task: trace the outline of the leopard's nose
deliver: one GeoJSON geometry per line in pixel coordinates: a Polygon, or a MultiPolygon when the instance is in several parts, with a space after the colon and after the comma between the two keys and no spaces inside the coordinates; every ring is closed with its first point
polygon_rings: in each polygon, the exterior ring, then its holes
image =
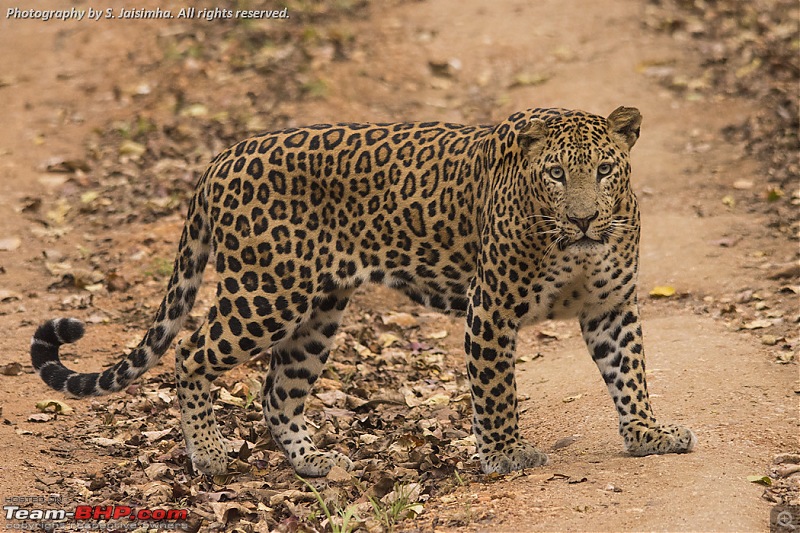
{"type": "Polygon", "coordinates": [[[584,234],[588,232],[591,222],[595,220],[599,216],[599,211],[595,211],[594,214],[587,217],[577,217],[567,216],[567,219],[580,229],[584,234]]]}

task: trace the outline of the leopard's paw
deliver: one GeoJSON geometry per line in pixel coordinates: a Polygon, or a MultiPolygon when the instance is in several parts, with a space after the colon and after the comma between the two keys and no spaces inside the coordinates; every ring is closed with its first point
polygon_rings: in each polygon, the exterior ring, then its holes
{"type": "Polygon", "coordinates": [[[547,455],[525,441],[515,441],[517,442],[507,444],[499,450],[492,451],[487,453],[480,453],[480,459],[483,472],[487,474],[492,473],[506,474],[512,471],[521,470],[525,468],[541,466],[547,464],[548,460],[547,455]]]}
{"type": "Polygon", "coordinates": [[[697,443],[697,438],[691,430],[685,427],[676,425],[661,425],[656,427],[635,429],[629,433],[625,440],[626,448],[628,452],[635,456],[642,456],[654,454],[679,453],[686,453],[691,451],[697,443]]]}
{"type": "Polygon", "coordinates": [[[224,445],[220,447],[199,448],[189,453],[190,458],[193,466],[197,471],[209,476],[222,475],[227,473],[228,460],[226,451],[224,445]]]}
{"type": "Polygon", "coordinates": [[[297,473],[304,476],[317,477],[326,476],[335,465],[348,471],[353,468],[353,463],[347,456],[335,451],[324,452],[320,451],[312,451],[293,461],[294,468],[297,473]]]}

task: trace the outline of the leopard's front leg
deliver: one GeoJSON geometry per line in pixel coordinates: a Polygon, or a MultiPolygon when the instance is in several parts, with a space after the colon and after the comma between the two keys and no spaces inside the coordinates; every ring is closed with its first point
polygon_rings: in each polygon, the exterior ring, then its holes
{"type": "Polygon", "coordinates": [[[683,453],[691,451],[696,443],[696,438],[692,431],[682,426],[658,424],[651,408],[646,382],[644,353],[638,307],[634,302],[614,310],[598,314],[585,313],[580,316],[581,328],[585,342],[606,383],[619,415],[619,429],[628,452],[637,456],[671,453],[683,453]]]}
{"type": "Polygon", "coordinates": [[[478,285],[472,287],[466,320],[465,347],[468,374],[470,382],[473,408],[473,427],[482,468],[485,473],[503,473],[546,464],[547,456],[520,437],[518,424],[519,416],[516,390],[514,350],[519,321],[515,320],[513,311],[501,309],[488,289],[478,285]]]}

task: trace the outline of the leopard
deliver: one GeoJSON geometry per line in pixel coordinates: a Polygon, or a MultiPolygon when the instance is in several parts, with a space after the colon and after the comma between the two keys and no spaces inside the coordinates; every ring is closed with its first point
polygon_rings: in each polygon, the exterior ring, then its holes
{"type": "Polygon", "coordinates": [[[625,450],[632,456],[690,452],[698,441],[690,428],[657,422],[649,399],[637,289],[641,216],[631,181],[630,153],[640,134],[641,112],[621,105],[606,117],[578,110],[539,107],[517,112],[497,124],[473,126],[441,122],[347,123],[293,127],[247,138],[215,156],[200,177],[191,199],[165,295],[139,345],[102,372],[78,373],[59,360],[59,347],[82,338],[85,328],[80,319],[60,318],[44,322],[33,334],[30,351],[33,366],[47,386],[78,398],[121,391],[159,362],[181,330],[197,296],[205,265],[213,261],[217,275],[216,295],[199,328],[176,344],[175,383],[186,450],[195,471],[212,476],[226,473],[229,455],[213,409],[212,382],[231,368],[262,354],[270,359],[261,394],[264,417],[272,437],[298,475],[325,476],[335,465],[350,471],[354,464],[345,452],[315,447],[305,414],[305,402],[327,362],[344,313],[355,291],[364,284],[383,284],[430,308],[463,317],[465,362],[472,405],[472,429],[482,472],[503,474],[546,464],[549,457],[522,436],[515,370],[516,345],[520,328],[548,319],[578,319],[585,344],[604,381],[616,409],[625,450]]]}

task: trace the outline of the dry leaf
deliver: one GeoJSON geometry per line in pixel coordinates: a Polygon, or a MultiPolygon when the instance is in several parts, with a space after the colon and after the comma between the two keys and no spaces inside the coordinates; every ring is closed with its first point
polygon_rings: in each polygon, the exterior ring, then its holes
{"type": "Polygon", "coordinates": [[[773,321],[766,319],[758,319],[753,321],[746,323],[742,325],[742,329],[752,330],[757,329],[761,329],[773,326],[773,321]]]}
{"type": "Polygon", "coordinates": [[[387,348],[398,342],[402,340],[401,338],[389,332],[384,332],[379,335],[377,339],[377,343],[383,348],[387,348]]]}
{"type": "Polygon", "coordinates": [[[124,445],[123,441],[119,439],[113,439],[102,437],[95,437],[93,438],[89,438],[86,442],[100,446],[104,447],[108,447],[124,445]]]}
{"type": "Polygon", "coordinates": [[[88,191],[80,195],[80,199],[81,203],[86,204],[90,204],[94,202],[100,195],[99,191],[88,191]]]}
{"type": "Polygon", "coordinates": [[[343,405],[347,398],[347,394],[346,394],[340,390],[331,390],[318,393],[314,395],[321,400],[327,407],[333,407],[339,405],[343,405]]]}
{"type": "Polygon", "coordinates": [[[375,358],[375,353],[370,350],[369,347],[363,345],[357,342],[353,343],[353,349],[358,353],[361,358],[375,358]]]}
{"type": "Polygon", "coordinates": [[[13,291],[8,290],[4,289],[0,289],[0,301],[5,302],[21,300],[21,295],[13,291]]]}
{"type": "Polygon", "coordinates": [[[71,206],[65,198],[60,198],[56,203],[54,207],[46,213],[46,217],[56,225],[61,226],[66,223],[67,216],[71,209],[71,206]]]}
{"type": "Polygon", "coordinates": [[[445,406],[449,404],[450,400],[450,395],[442,393],[437,393],[427,398],[422,404],[431,407],[436,407],[445,406]]]}
{"type": "Polygon", "coordinates": [[[139,143],[129,140],[123,140],[119,147],[119,155],[126,155],[136,157],[138,157],[145,153],[146,147],[139,143]]]}
{"type": "Polygon", "coordinates": [[[400,312],[396,313],[392,312],[380,317],[385,325],[395,325],[404,328],[410,328],[418,326],[418,322],[416,318],[408,313],[400,312]]]}
{"type": "Polygon", "coordinates": [[[149,505],[163,505],[173,500],[173,495],[174,491],[172,485],[161,481],[154,481],[144,484],[141,488],[142,494],[149,505]]]}
{"type": "Polygon", "coordinates": [[[543,329],[537,332],[537,334],[540,338],[560,340],[568,338],[572,335],[568,333],[560,333],[553,330],[543,329]]]}
{"type": "Polygon", "coordinates": [[[403,387],[399,390],[403,395],[406,405],[411,408],[419,406],[423,403],[421,399],[414,393],[414,391],[407,387],[403,387]]]}
{"type": "Polygon", "coordinates": [[[168,435],[172,432],[172,428],[162,430],[146,431],[142,431],[142,435],[147,438],[149,442],[153,443],[163,438],[168,435]]]}
{"type": "Polygon", "coordinates": [[[164,463],[153,463],[144,470],[145,474],[150,480],[154,480],[166,475],[172,470],[164,463]]]}
{"type": "Polygon", "coordinates": [[[344,469],[338,466],[334,465],[329,472],[326,477],[327,481],[337,482],[337,483],[349,481],[352,477],[350,473],[344,469]]]}
{"type": "Polygon", "coordinates": [[[201,104],[193,104],[184,108],[180,111],[180,115],[186,117],[199,117],[201,118],[207,116],[209,113],[208,109],[205,105],[201,104]]]}
{"type": "Polygon", "coordinates": [[[796,263],[785,266],[773,271],[771,271],[767,277],[772,280],[788,279],[792,279],[800,277],[800,263],[796,263]]]}
{"type": "Polygon", "coordinates": [[[73,413],[73,409],[65,403],[58,400],[51,399],[47,399],[38,402],[35,404],[36,408],[43,412],[51,412],[65,414],[73,413]]]}
{"type": "Polygon", "coordinates": [[[39,183],[47,187],[56,188],[61,186],[65,184],[69,179],[66,175],[43,175],[38,178],[39,183]]]}
{"type": "Polygon", "coordinates": [[[242,398],[237,397],[232,395],[226,388],[222,387],[219,390],[218,402],[235,406],[237,407],[244,408],[246,401],[242,398]]]}
{"type": "Polygon", "coordinates": [[[358,438],[360,442],[366,445],[370,445],[375,443],[376,442],[381,439],[377,436],[372,434],[363,434],[358,437],[358,438]]]}
{"type": "Polygon", "coordinates": [[[235,519],[247,516],[251,511],[242,504],[234,502],[222,502],[218,503],[211,503],[209,504],[213,510],[216,520],[221,523],[227,525],[229,521],[235,520],[235,519]]]}
{"type": "Polygon", "coordinates": [[[675,288],[671,286],[655,286],[649,293],[650,296],[655,298],[662,297],[669,297],[673,296],[676,292],[675,288]]]}
{"type": "Polygon", "coordinates": [[[316,499],[313,493],[300,491],[295,489],[291,489],[276,494],[271,497],[269,501],[270,506],[277,506],[289,501],[297,502],[308,501],[315,501],[316,499]]]}
{"type": "Polygon", "coordinates": [[[59,173],[73,173],[77,171],[86,172],[90,171],[91,169],[87,162],[81,159],[73,159],[53,158],[46,163],[45,168],[46,172],[59,173]]]}
{"type": "Polygon", "coordinates": [[[93,299],[93,295],[81,293],[79,294],[73,294],[66,297],[60,302],[60,309],[64,310],[79,309],[85,309],[91,306],[93,299]]]}
{"type": "Polygon", "coordinates": [[[523,72],[516,75],[509,87],[510,88],[533,86],[540,85],[548,81],[552,75],[539,72],[523,72]]]}
{"type": "Polygon", "coordinates": [[[127,290],[130,286],[130,284],[125,278],[113,270],[106,275],[105,280],[105,284],[110,292],[121,291],[127,290]]]}

